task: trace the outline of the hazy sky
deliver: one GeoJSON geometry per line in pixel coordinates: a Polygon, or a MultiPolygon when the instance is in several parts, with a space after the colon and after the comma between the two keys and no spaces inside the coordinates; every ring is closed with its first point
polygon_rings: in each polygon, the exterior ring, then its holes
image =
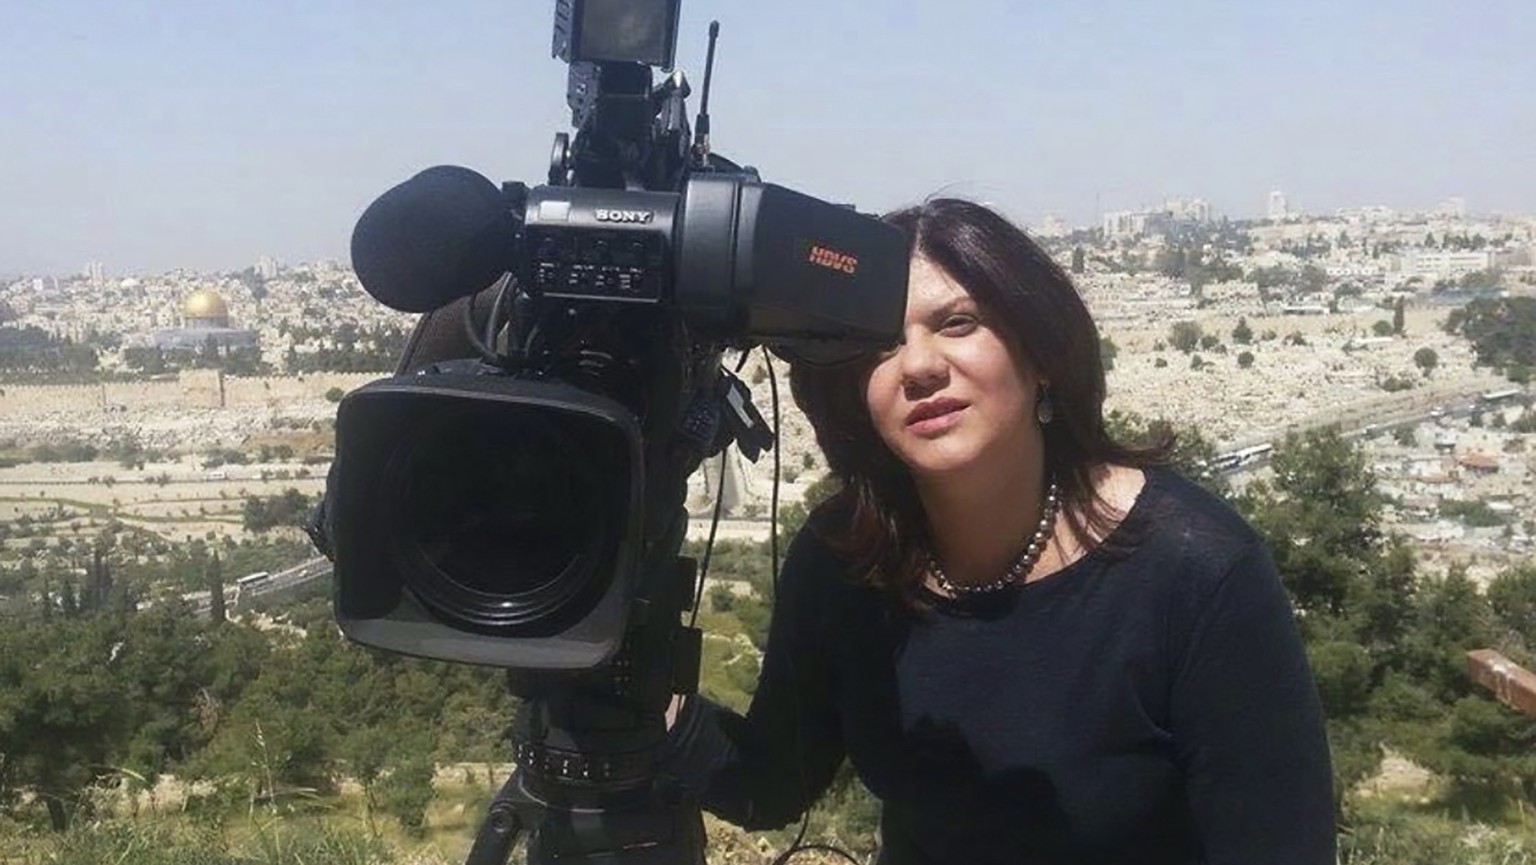
{"type": "MultiPolygon", "coordinates": [[[[880,210],[944,190],[992,201],[1026,222],[1050,213],[1084,224],[1106,211],[1198,195],[1231,216],[1258,215],[1272,187],[1313,212],[1362,203],[1424,208],[1459,194],[1473,211],[1536,210],[1536,2],[1529,0],[1084,0],[684,0],[679,63],[699,86],[708,20],[723,22],[712,109],[715,147],[776,181],[822,197],[880,210]]],[[[551,0],[0,0],[0,273],[78,271],[87,260],[102,260],[109,275],[184,267],[234,270],[268,254],[287,261],[345,257],[353,221],[374,196],[428,164],[463,163],[497,180],[541,178],[553,133],[566,127],[565,66],[549,57],[551,0]]]]}

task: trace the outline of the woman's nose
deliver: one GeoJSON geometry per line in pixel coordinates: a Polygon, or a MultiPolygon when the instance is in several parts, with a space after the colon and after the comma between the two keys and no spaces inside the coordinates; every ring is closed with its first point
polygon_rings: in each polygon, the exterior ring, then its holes
{"type": "Polygon", "coordinates": [[[909,332],[899,352],[903,383],[925,386],[942,381],[947,371],[947,365],[942,352],[936,343],[934,334],[923,332],[909,332]]]}

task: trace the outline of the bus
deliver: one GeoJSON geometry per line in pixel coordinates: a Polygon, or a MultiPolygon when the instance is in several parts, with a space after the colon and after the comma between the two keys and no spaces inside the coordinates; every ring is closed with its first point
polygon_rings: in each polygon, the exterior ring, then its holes
{"type": "Polygon", "coordinates": [[[1521,388],[1515,387],[1488,391],[1479,395],[1478,402],[1485,404],[1495,404],[1511,400],[1519,396],[1522,392],[1521,388]]]}
{"type": "Polygon", "coordinates": [[[1212,461],[1212,466],[1219,471],[1231,471],[1243,466],[1256,462],[1268,455],[1273,449],[1273,445],[1269,443],[1262,443],[1216,456],[1212,461]]]}
{"type": "Polygon", "coordinates": [[[236,586],[243,589],[257,583],[260,583],[270,578],[271,574],[266,571],[259,571],[237,578],[235,582],[236,586]]]}

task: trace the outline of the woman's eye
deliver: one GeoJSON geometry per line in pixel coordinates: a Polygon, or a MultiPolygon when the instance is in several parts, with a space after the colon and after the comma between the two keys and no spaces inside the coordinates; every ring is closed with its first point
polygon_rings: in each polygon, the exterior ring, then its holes
{"type": "Polygon", "coordinates": [[[942,330],[946,333],[957,335],[962,335],[968,333],[975,328],[978,322],[974,316],[960,314],[962,315],[953,315],[945,319],[942,325],[942,330]]]}

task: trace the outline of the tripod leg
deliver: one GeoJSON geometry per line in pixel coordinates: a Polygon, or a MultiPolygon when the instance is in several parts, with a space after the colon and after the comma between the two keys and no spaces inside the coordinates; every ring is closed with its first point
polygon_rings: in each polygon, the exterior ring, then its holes
{"type": "Polygon", "coordinates": [[[510,853],[524,827],[522,817],[518,814],[514,799],[517,794],[517,776],[515,772],[504,784],[491,803],[464,865],[506,865],[510,853]]]}

